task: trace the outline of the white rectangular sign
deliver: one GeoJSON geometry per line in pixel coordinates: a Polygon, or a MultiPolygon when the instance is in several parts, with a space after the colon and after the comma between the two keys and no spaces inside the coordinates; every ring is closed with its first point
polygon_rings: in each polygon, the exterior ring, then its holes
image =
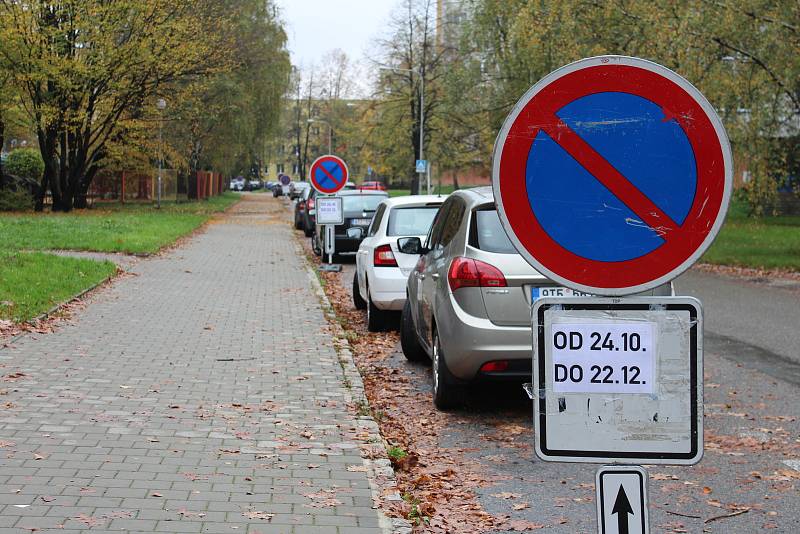
{"type": "Polygon", "coordinates": [[[550,326],[550,342],[552,346],[552,372],[555,392],[598,393],[654,393],[655,341],[655,324],[650,322],[606,323],[583,322],[579,323],[561,323],[550,326]]]}
{"type": "Polygon", "coordinates": [[[546,461],[612,463],[619,462],[686,465],[697,463],[703,455],[702,440],[702,310],[699,301],[690,297],[633,297],[629,298],[545,297],[533,302],[533,360],[534,422],[536,454],[546,461]]]}
{"type": "Polygon", "coordinates": [[[649,525],[647,493],[647,483],[648,479],[646,471],[640,466],[612,465],[601,467],[596,474],[596,497],[599,534],[646,534],[650,532],[649,525]]]}
{"type": "Polygon", "coordinates": [[[342,206],[343,202],[341,197],[330,196],[330,197],[318,196],[316,200],[316,222],[321,225],[330,224],[343,224],[344,220],[343,208],[342,206]]]}

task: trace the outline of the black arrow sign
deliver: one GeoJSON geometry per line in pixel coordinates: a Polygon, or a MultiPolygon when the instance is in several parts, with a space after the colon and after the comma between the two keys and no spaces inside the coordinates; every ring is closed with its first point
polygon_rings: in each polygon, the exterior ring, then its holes
{"type": "Polygon", "coordinates": [[[634,515],[627,495],[622,484],[621,484],[614,504],[612,510],[612,515],[617,513],[618,529],[618,534],[629,534],[629,529],[628,514],[634,515]]]}

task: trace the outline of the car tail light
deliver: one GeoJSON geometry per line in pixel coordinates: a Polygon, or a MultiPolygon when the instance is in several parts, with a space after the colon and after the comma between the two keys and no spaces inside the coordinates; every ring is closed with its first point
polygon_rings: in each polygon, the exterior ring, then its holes
{"type": "Polygon", "coordinates": [[[448,273],[448,280],[451,290],[454,291],[462,287],[507,287],[506,280],[502,272],[495,267],[487,263],[469,258],[458,257],[453,260],[448,273]]]}
{"type": "Polygon", "coordinates": [[[509,366],[509,360],[499,360],[495,361],[488,362],[482,365],[480,369],[481,372],[502,372],[508,370],[509,366]]]}
{"type": "Polygon", "coordinates": [[[374,250],[374,266],[379,267],[397,267],[398,265],[391,249],[390,245],[386,244],[378,247],[374,250]]]}
{"type": "Polygon", "coordinates": [[[309,210],[314,209],[315,202],[313,198],[309,198],[306,202],[306,208],[309,210]]]}

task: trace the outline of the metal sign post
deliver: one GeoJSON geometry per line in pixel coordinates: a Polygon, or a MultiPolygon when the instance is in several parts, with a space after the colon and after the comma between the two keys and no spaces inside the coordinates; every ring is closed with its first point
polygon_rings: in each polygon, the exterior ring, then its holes
{"type": "MultiPolygon", "coordinates": [[[[546,461],[691,465],[700,461],[703,453],[702,347],[703,321],[701,303],[689,297],[627,297],[666,285],[696,262],[710,246],[724,222],[732,190],[732,155],[726,132],[713,107],[693,85],[673,71],[644,59],[619,56],[603,56],[580,60],[550,73],[525,93],[508,116],[495,143],[493,162],[493,189],[500,219],[513,245],[533,268],[577,294],[613,297],[532,297],[534,425],[537,455],[546,461]]],[[[598,470],[598,529],[601,534],[647,532],[646,473],[642,467],[615,465],[598,470]]]]}
{"type": "Polygon", "coordinates": [[[326,270],[340,271],[341,266],[337,265],[334,268],[333,261],[333,256],[335,253],[335,226],[340,225],[344,223],[343,205],[343,198],[334,196],[318,196],[316,203],[316,221],[322,228],[322,235],[323,239],[322,252],[328,256],[328,260],[326,270]]]}
{"type": "MultiPolygon", "coordinates": [[[[342,197],[324,196],[317,196],[316,207],[316,223],[322,226],[322,236],[323,240],[322,253],[328,255],[328,262],[322,266],[322,270],[340,271],[342,266],[333,264],[333,256],[335,252],[335,225],[340,225],[344,223],[342,201],[342,197]]],[[[346,185],[349,175],[348,167],[342,159],[334,155],[325,155],[315,159],[310,168],[309,176],[312,187],[322,195],[333,195],[342,189],[346,185]]]]}

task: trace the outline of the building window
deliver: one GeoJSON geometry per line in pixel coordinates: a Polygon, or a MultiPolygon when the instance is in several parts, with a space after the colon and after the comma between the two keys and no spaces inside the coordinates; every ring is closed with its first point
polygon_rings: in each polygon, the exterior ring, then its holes
{"type": "Polygon", "coordinates": [[[276,170],[278,174],[283,174],[284,170],[284,164],[277,164],[276,166],[276,170]]]}
{"type": "Polygon", "coordinates": [[[292,167],[292,174],[297,175],[299,174],[299,168],[297,163],[294,163],[292,167]]]}

